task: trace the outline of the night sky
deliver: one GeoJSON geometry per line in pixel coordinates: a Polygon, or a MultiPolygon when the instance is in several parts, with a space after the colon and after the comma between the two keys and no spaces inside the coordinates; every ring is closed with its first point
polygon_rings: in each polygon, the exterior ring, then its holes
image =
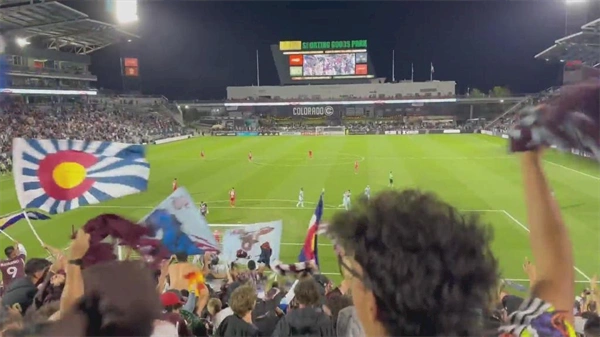
{"type": "MultiPolygon", "coordinates": [[[[172,99],[220,99],[225,97],[225,87],[257,84],[255,50],[259,50],[261,85],[279,85],[278,78],[269,46],[281,40],[297,40],[310,41],[368,39],[369,53],[378,77],[391,78],[391,57],[393,48],[396,53],[396,79],[409,79],[411,61],[415,67],[415,81],[429,80],[429,63],[433,62],[435,69],[434,79],[456,81],[461,94],[469,87],[486,91],[497,85],[507,85],[513,92],[532,93],[559,83],[560,66],[533,59],[534,55],[552,45],[555,40],[564,36],[565,24],[565,4],[559,1],[488,1],[466,2],[443,1],[379,2],[329,2],[307,1],[285,2],[234,2],[176,1],[141,1],[139,11],[140,20],[136,30],[141,39],[129,45],[139,57],[143,91],[147,94],[163,94],[172,99]]],[[[121,84],[119,58],[122,47],[113,46],[92,54],[93,72],[99,76],[98,86],[110,89],[119,89],[121,84]]],[[[84,12],[96,19],[112,22],[111,14],[98,2],[73,3],[67,0],[66,4],[84,12]]],[[[597,3],[591,6],[589,21],[600,16],[597,3]]]]}

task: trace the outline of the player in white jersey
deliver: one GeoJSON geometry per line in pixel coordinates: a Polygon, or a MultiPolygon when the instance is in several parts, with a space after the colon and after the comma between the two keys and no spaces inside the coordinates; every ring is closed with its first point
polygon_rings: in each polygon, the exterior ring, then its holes
{"type": "Polygon", "coordinates": [[[298,201],[296,207],[304,207],[304,195],[303,188],[301,188],[299,192],[298,201]]]}
{"type": "Polygon", "coordinates": [[[346,193],[346,198],[345,209],[348,210],[351,208],[351,192],[349,189],[346,193]]]}
{"type": "Polygon", "coordinates": [[[370,198],[370,196],[371,190],[369,185],[367,185],[364,191],[364,194],[368,201],[370,198]]]}

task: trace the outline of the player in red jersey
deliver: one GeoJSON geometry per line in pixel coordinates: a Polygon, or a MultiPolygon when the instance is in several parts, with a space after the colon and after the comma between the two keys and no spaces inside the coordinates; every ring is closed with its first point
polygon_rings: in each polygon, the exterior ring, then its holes
{"type": "Polygon", "coordinates": [[[251,163],[253,157],[252,156],[252,152],[249,152],[248,155],[248,159],[251,163]]]}
{"type": "Polygon", "coordinates": [[[359,162],[357,161],[355,161],[354,166],[355,174],[358,174],[359,166],[359,162]]]}
{"type": "Polygon", "coordinates": [[[236,199],[235,190],[232,186],[232,188],[229,192],[230,201],[230,205],[231,207],[235,207],[235,201],[236,199]]]}
{"type": "Polygon", "coordinates": [[[308,153],[309,159],[312,159],[313,158],[313,154],[312,150],[309,150],[308,153]]]}
{"type": "Polygon", "coordinates": [[[172,185],[172,187],[173,191],[177,190],[178,186],[178,183],[177,178],[174,178],[172,185]]]}
{"type": "Polygon", "coordinates": [[[14,280],[25,276],[25,268],[26,253],[23,246],[16,242],[14,246],[6,247],[4,251],[8,259],[0,261],[0,271],[2,275],[2,279],[4,288],[5,290],[10,284],[14,280]]]}

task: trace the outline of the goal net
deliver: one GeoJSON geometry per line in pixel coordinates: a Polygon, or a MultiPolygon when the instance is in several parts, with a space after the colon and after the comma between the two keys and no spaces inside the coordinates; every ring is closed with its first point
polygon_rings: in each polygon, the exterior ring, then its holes
{"type": "Polygon", "coordinates": [[[315,132],[320,135],[345,135],[345,126],[318,126],[315,128],[315,132]]]}

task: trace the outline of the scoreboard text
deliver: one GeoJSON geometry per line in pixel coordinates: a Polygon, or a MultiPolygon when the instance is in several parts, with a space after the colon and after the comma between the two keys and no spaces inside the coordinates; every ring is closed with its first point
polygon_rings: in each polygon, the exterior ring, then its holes
{"type": "Polygon", "coordinates": [[[321,50],[331,50],[354,49],[367,49],[367,40],[340,40],[338,41],[317,41],[313,42],[291,41],[280,41],[280,51],[298,51],[321,50]]]}

